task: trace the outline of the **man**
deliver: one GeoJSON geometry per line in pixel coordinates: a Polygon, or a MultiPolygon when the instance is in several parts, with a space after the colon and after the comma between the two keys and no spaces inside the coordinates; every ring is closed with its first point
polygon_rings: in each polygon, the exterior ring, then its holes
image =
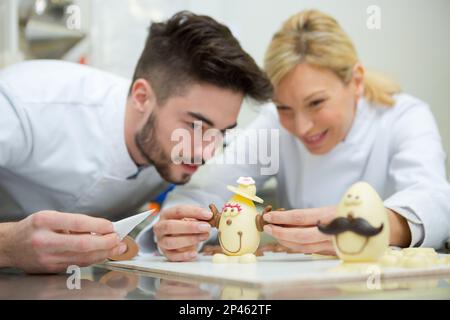
{"type": "MultiPolygon", "coordinates": [[[[11,266],[33,273],[63,271],[70,264],[86,266],[124,252],[127,248],[120,241],[110,221],[132,213],[166,187],[168,183],[185,184],[198,167],[192,163],[192,158],[206,157],[202,150],[205,144],[190,142],[191,150],[184,150],[174,155],[172,151],[176,144],[170,137],[176,129],[193,130],[196,121],[200,121],[204,129],[213,128],[222,131],[234,127],[243,98],[247,96],[257,101],[265,101],[272,95],[270,82],[225,26],[208,17],[180,12],[164,23],[153,23],[144,50],[138,62],[132,82],[88,67],[58,61],[35,61],[18,64],[0,71],[0,220],[9,222],[0,223],[0,267],[11,266]]],[[[186,215],[202,215],[201,208],[186,207],[186,215]]],[[[197,231],[201,238],[205,231],[197,231]]]]}

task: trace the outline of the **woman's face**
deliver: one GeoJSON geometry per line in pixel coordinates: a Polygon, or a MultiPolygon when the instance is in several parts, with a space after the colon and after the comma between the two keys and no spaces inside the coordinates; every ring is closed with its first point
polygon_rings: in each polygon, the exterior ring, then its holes
{"type": "Polygon", "coordinates": [[[280,121],[284,128],[301,140],[310,153],[319,155],[327,153],[345,138],[351,127],[355,114],[358,99],[362,92],[364,69],[359,63],[353,68],[353,77],[348,84],[343,83],[339,77],[329,69],[315,67],[306,63],[300,63],[290,73],[286,75],[275,89],[274,100],[278,110],[280,121]]]}

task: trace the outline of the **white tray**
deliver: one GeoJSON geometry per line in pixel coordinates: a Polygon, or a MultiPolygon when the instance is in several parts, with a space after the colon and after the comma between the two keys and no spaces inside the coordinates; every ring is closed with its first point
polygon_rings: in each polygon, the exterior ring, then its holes
{"type": "Polygon", "coordinates": [[[383,269],[375,268],[370,268],[363,272],[337,272],[331,270],[340,264],[339,260],[311,255],[278,253],[267,253],[263,256],[258,258],[258,262],[253,264],[240,264],[236,263],[224,264],[215,264],[211,262],[211,256],[200,256],[196,262],[168,262],[164,257],[156,256],[139,257],[134,260],[126,261],[112,261],[104,264],[108,267],[129,269],[144,272],[148,272],[162,277],[166,276],[170,277],[183,278],[213,282],[261,287],[281,287],[302,285],[339,283],[358,281],[366,281],[371,277],[378,277],[382,280],[387,279],[401,279],[411,277],[421,277],[443,275],[450,275],[450,264],[423,269],[387,268],[383,269]]]}

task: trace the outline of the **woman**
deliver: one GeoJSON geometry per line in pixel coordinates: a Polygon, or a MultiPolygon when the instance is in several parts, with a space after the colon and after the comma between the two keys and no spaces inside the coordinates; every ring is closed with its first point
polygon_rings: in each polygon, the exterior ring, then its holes
{"type": "MultiPolygon", "coordinates": [[[[333,18],[318,11],[302,11],[288,19],[272,39],[265,57],[265,69],[275,89],[273,100],[276,107],[268,106],[248,129],[279,129],[279,170],[276,174],[279,205],[289,210],[282,212],[275,211],[265,216],[269,224],[263,230],[275,237],[281,244],[295,251],[307,253],[334,253],[330,236],[322,234],[316,227],[317,222],[327,223],[335,217],[337,203],[350,185],[361,180],[369,182],[381,196],[389,216],[391,245],[403,247],[411,246],[442,247],[450,232],[450,187],[446,179],[445,156],[436,124],[428,106],[423,102],[409,95],[401,93],[397,85],[384,77],[367,72],[359,60],[352,42],[333,18]]],[[[253,176],[259,188],[271,175],[261,175],[261,165],[228,165],[208,164],[200,169],[189,184],[178,188],[170,195],[165,207],[189,203],[205,206],[212,202],[222,205],[230,195],[224,185],[234,184],[238,176],[253,176]]],[[[188,235],[181,235],[173,231],[169,233],[157,232],[156,236],[161,250],[170,260],[183,260],[181,253],[195,250],[196,241],[188,235]],[[175,237],[182,237],[183,241],[165,241],[175,237]],[[165,247],[170,242],[173,246],[165,247]]],[[[247,152],[236,141],[221,157],[232,157],[237,153],[247,152]]],[[[163,213],[160,220],[172,220],[163,213]]],[[[237,139],[245,139],[248,132],[237,139]]],[[[183,257],[195,257],[192,253],[183,257]]]]}

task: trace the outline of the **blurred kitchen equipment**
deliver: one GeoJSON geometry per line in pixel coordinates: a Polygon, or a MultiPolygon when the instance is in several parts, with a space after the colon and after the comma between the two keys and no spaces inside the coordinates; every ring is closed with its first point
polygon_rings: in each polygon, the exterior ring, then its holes
{"type": "Polygon", "coordinates": [[[77,8],[73,1],[67,0],[20,0],[18,4],[19,32],[20,38],[19,45],[20,49],[24,52],[26,59],[40,58],[53,59],[60,59],[86,36],[84,32],[73,27],[69,22],[71,9],[77,8]]]}

